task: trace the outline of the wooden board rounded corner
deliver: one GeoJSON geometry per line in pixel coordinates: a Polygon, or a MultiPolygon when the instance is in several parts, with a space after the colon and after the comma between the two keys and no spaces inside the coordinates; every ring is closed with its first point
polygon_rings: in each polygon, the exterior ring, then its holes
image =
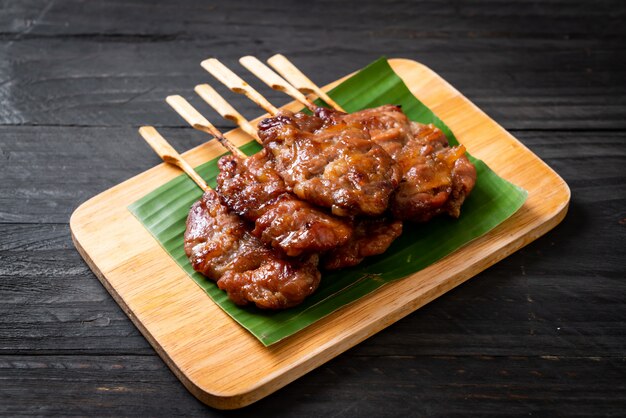
{"type": "MultiPolygon", "coordinates": [[[[264,346],[218,309],[200,287],[191,280],[183,280],[184,272],[164,251],[126,208],[147,192],[167,182],[179,174],[176,169],[160,164],[92,198],[78,207],[70,218],[70,230],[76,247],[101,282],[188,390],[204,403],[219,409],[234,409],[248,405],[279,389],[467,280],[555,227],[566,215],[571,193],[564,180],[527,148],[427,66],[409,59],[393,58],[389,62],[411,91],[447,124],[471,153],[484,161],[498,174],[529,191],[528,200],[517,213],[493,230],[425,269],[381,288],[359,300],[336,311],[305,329],[269,347],[264,346]],[[537,170],[521,173],[506,166],[498,157],[503,149],[537,170]],[[168,296],[168,289],[172,289],[171,310],[175,315],[162,317],[151,298],[158,300],[168,296]],[[150,283],[150,271],[163,270],[158,285],[150,283]],[[201,322],[212,323],[217,331],[200,327],[201,322]],[[482,133],[488,137],[484,141],[472,136],[482,133]],[[187,303],[193,303],[194,312],[189,313],[187,303]],[[136,266],[145,259],[149,267],[136,266]],[[461,118],[455,112],[468,112],[461,118]],[[106,252],[119,249],[120,254],[106,252]]],[[[207,142],[183,154],[195,166],[223,153],[215,142],[207,142]]],[[[240,144],[247,141],[238,129],[227,134],[240,144]]],[[[299,105],[291,103],[287,107],[295,110],[299,105]]],[[[326,87],[338,84],[344,77],[326,87]]]]}

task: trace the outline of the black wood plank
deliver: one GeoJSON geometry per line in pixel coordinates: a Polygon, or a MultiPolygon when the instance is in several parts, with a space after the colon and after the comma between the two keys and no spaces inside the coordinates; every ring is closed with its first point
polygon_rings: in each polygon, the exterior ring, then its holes
{"type": "Polygon", "coordinates": [[[358,7],[352,2],[317,1],[315,6],[283,0],[267,0],[261,3],[242,0],[199,2],[192,0],[180,0],[176,2],[138,0],[119,2],[91,2],[87,4],[80,0],[68,0],[56,2],[42,2],[35,0],[5,0],[0,18],[0,31],[7,39],[18,38],[77,36],[126,36],[135,40],[166,39],[207,36],[207,27],[229,34],[234,39],[249,35],[249,28],[272,28],[278,26],[286,33],[302,31],[343,30],[369,33],[377,38],[391,34],[415,38],[424,36],[453,37],[535,37],[539,36],[606,37],[625,35],[622,20],[626,11],[623,2],[615,0],[589,2],[581,0],[451,2],[445,0],[413,1],[386,1],[366,0],[358,2],[358,7]]]}
{"type": "Polygon", "coordinates": [[[0,386],[0,396],[7,400],[19,398],[21,402],[0,403],[0,412],[6,415],[43,415],[169,416],[176,415],[235,416],[370,416],[373,411],[381,412],[375,416],[416,416],[431,415],[446,416],[489,415],[504,416],[554,413],[567,416],[620,415],[626,396],[626,385],[617,383],[625,378],[623,359],[613,358],[538,356],[495,357],[491,356],[463,356],[391,357],[341,356],[255,404],[238,411],[224,412],[206,408],[191,396],[157,358],[140,356],[83,357],[53,356],[0,356],[0,379],[9,380],[13,384],[0,386]]]}
{"type": "MultiPolygon", "coordinates": [[[[233,39],[228,32],[214,32],[209,25],[207,39],[169,40],[154,42],[131,42],[124,40],[38,38],[7,42],[0,46],[0,97],[9,104],[0,110],[0,124],[123,126],[145,123],[180,127],[183,123],[163,102],[166,95],[177,93],[193,98],[193,85],[203,82],[217,83],[198,65],[201,60],[214,54],[249,79],[254,79],[235,62],[238,57],[251,53],[265,59],[275,52],[284,52],[321,85],[356,70],[382,55],[411,58],[431,67],[508,129],[620,129],[625,127],[622,116],[626,110],[626,78],[623,70],[626,66],[626,44],[623,38],[595,39],[566,39],[466,38],[456,39],[434,38],[416,39],[392,33],[389,37],[346,31],[319,39],[316,31],[298,31],[286,38],[279,27],[251,29],[250,34],[259,32],[263,42],[255,43],[248,37],[233,39]]],[[[259,110],[242,98],[229,94],[228,98],[248,117],[259,115],[259,110]]],[[[285,96],[271,91],[254,80],[254,84],[277,104],[286,103],[285,96]]],[[[214,120],[219,118],[204,105],[199,106],[214,120]]]]}
{"type": "MultiPolygon", "coordinates": [[[[5,127],[0,135],[0,157],[3,161],[0,167],[0,176],[4,179],[0,185],[0,222],[57,223],[67,223],[74,209],[89,198],[161,162],[159,158],[140,137],[136,128],[70,128],[48,127],[44,129],[36,127],[5,127]]],[[[208,136],[190,128],[180,129],[165,129],[161,131],[181,153],[206,141],[208,136]]]]}
{"type": "Polygon", "coordinates": [[[207,413],[215,415],[186,391],[158,357],[154,356],[72,356],[0,356],[0,381],[11,383],[0,385],[0,414],[7,416],[51,415],[56,416],[129,416],[135,414],[146,416],[172,416],[207,413]]]}
{"type": "Polygon", "coordinates": [[[68,224],[0,224],[0,316],[0,353],[40,353],[52,351],[56,352],[81,353],[88,351],[100,353],[154,353],[149,345],[94,276],[75,249],[71,241],[68,224]]]}

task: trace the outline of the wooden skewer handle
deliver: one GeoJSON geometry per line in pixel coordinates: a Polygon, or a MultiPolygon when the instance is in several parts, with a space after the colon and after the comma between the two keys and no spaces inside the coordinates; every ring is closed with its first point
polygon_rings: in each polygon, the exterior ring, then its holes
{"type": "Polygon", "coordinates": [[[204,191],[211,189],[202,178],[182,157],[158,132],[153,126],[144,126],[139,129],[139,133],[150,146],[161,158],[164,162],[169,163],[178,167],[182,170],[204,191]]]}
{"type": "Polygon", "coordinates": [[[186,121],[194,128],[212,134],[217,129],[202,115],[185,99],[179,95],[171,95],[166,98],[166,102],[186,121]]]}
{"type": "Polygon", "coordinates": [[[314,83],[282,54],[277,54],[268,59],[268,63],[283,77],[292,85],[301,92],[305,94],[314,93],[335,109],[344,112],[346,111],[331,98],[319,87],[314,83]]]}
{"type": "Polygon", "coordinates": [[[281,54],[276,54],[267,60],[271,67],[276,71],[292,85],[304,94],[308,94],[315,93],[315,84],[301,72],[287,58],[281,54]]]}
{"type": "Polygon", "coordinates": [[[201,66],[231,90],[236,93],[245,95],[265,110],[272,115],[276,115],[279,110],[247,83],[224,65],[218,60],[214,58],[211,58],[206,60],[202,61],[201,66]]]}
{"type": "Polygon", "coordinates": [[[251,56],[245,56],[238,61],[246,68],[254,74],[261,80],[274,90],[282,91],[294,99],[298,101],[312,110],[315,110],[316,106],[312,103],[297,89],[290,84],[276,73],[255,57],[251,56]]]}
{"type": "Polygon", "coordinates": [[[174,95],[166,97],[166,102],[182,117],[190,124],[193,128],[209,134],[213,136],[226,148],[233,154],[240,158],[246,158],[245,154],[235,146],[225,139],[220,131],[201,114],[184,98],[178,95],[174,95]]]}
{"type": "Polygon", "coordinates": [[[233,107],[216,91],[209,84],[196,85],[194,89],[196,93],[224,118],[234,122],[245,132],[259,142],[259,139],[256,130],[251,123],[247,120],[233,107]]]}

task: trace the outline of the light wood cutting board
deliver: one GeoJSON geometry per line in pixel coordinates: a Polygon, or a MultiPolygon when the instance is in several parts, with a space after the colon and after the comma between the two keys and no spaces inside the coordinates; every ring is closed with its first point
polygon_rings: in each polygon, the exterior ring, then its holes
{"type": "MultiPolygon", "coordinates": [[[[416,96],[447,124],[471,154],[487,163],[498,175],[529,191],[528,200],[517,213],[493,230],[431,266],[404,279],[394,282],[343,308],[294,335],[267,348],[229,317],[196,285],[127,209],[131,203],[180,174],[178,170],[166,164],[159,165],[98,195],[81,205],[71,217],[70,226],[77,249],[103,284],[186,387],[203,402],[220,409],[231,409],[245,406],[275,391],[451,289],[547,232],[561,221],[566,213],[570,197],[569,188],[561,178],[535,155],[433,71],[417,62],[393,58],[389,63],[416,96]]],[[[223,149],[213,141],[190,150],[183,155],[195,167],[223,153],[223,149]]],[[[240,146],[250,139],[239,130],[233,130],[226,135],[240,146]]],[[[288,108],[296,111],[300,106],[293,102],[288,108]]]]}

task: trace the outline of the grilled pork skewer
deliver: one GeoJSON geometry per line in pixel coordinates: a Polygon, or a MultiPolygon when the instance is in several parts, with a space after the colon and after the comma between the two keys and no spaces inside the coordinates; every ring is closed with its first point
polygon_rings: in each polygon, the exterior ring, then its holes
{"type": "MultiPolygon", "coordinates": [[[[316,113],[332,120],[342,120],[350,124],[361,124],[363,128],[368,130],[373,141],[382,147],[400,167],[403,177],[390,201],[390,210],[396,218],[424,223],[442,212],[454,217],[459,217],[462,203],[472,190],[476,180],[476,171],[465,155],[465,149],[462,145],[450,147],[444,133],[433,125],[426,125],[410,121],[398,106],[386,105],[349,114],[343,113],[342,108],[335,107],[339,112],[329,111],[316,113]]],[[[286,82],[256,58],[248,56],[240,59],[241,63],[269,86],[274,89],[284,92],[309,108],[314,105],[296,89],[285,86],[286,82]]],[[[298,74],[312,84],[298,69],[288,62],[287,74],[298,74]]],[[[280,67],[286,63],[279,58],[273,62],[280,67]]]]}
{"type": "MultiPolygon", "coordinates": [[[[205,193],[201,199],[192,206],[187,222],[185,237],[185,251],[195,270],[216,281],[221,290],[225,290],[234,302],[241,305],[253,303],[259,308],[268,309],[282,309],[297,305],[317,288],[321,276],[317,269],[318,255],[313,255],[303,259],[286,258],[277,254],[261,244],[247,229],[245,223],[221,204],[217,195],[191,167],[153,127],[142,127],[139,132],[163,160],[179,167],[192,178],[205,193]]],[[[345,250],[340,250],[339,257],[345,257],[345,250]]]]}
{"type": "Polygon", "coordinates": [[[169,96],[165,101],[194,128],[212,135],[233,154],[221,158],[218,163],[220,169],[217,191],[223,203],[240,216],[256,225],[252,233],[264,242],[282,251],[289,256],[297,256],[303,253],[314,253],[325,252],[345,244],[351,237],[353,229],[350,223],[346,220],[334,217],[299,199],[288,191],[282,179],[274,169],[272,160],[264,151],[248,157],[222,135],[220,131],[205,118],[181,96],[169,96]]]}
{"type": "MultiPolygon", "coordinates": [[[[356,218],[351,220],[354,231],[350,239],[342,245],[322,255],[322,266],[329,270],[349,267],[358,264],[366,257],[382,254],[402,232],[402,221],[384,218],[356,218]]],[[[244,131],[249,132],[251,136],[256,137],[256,131],[248,121],[213,89],[207,84],[196,86],[195,91],[224,118],[235,121],[244,131]]],[[[241,171],[241,164],[224,166],[218,178],[218,190],[223,195],[232,195],[233,185],[238,185],[235,181],[239,176],[238,171],[241,171]]]]}
{"type": "Polygon", "coordinates": [[[251,303],[262,309],[282,309],[297,305],[316,290],[320,282],[321,274],[317,268],[318,256],[314,255],[299,259],[284,257],[264,245],[249,232],[244,221],[221,204],[217,195],[153,127],[145,126],[139,129],[141,135],[164,161],[175,165],[184,170],[199,186],[204,192],[202,198],[193,204],[189,212],[184,239],[184,249],[194,269],[212,280],[216,281],[219,288],[227,292],[228,296],[237,304],[244,305],[251,303]]]}
{"type": "MultiPolygon", "coordinates": [[[[254,101],[276,116],[261,124],[264,135],[259,134],[264,147],[272,153],[276,162],[276,168],[287,185],[298,197],[319,206],[330,207],[333,214],[340,216],[367,215],[372,216],[379,215],[386,211],[390,196],[400,180],[400,173],[398,167],[381,147],[371,141],[368,133],[357,126],[351,126],[341,122],[326,127],[322,119],[284,111],[279,112],[271,110],[273,106],[264,99],[261,101],[254,101]]],[[[233,91],[257,99],[260,94],[215,59],[209,59],[202,62],[203,67],[210,72],[233,91]]]]}

